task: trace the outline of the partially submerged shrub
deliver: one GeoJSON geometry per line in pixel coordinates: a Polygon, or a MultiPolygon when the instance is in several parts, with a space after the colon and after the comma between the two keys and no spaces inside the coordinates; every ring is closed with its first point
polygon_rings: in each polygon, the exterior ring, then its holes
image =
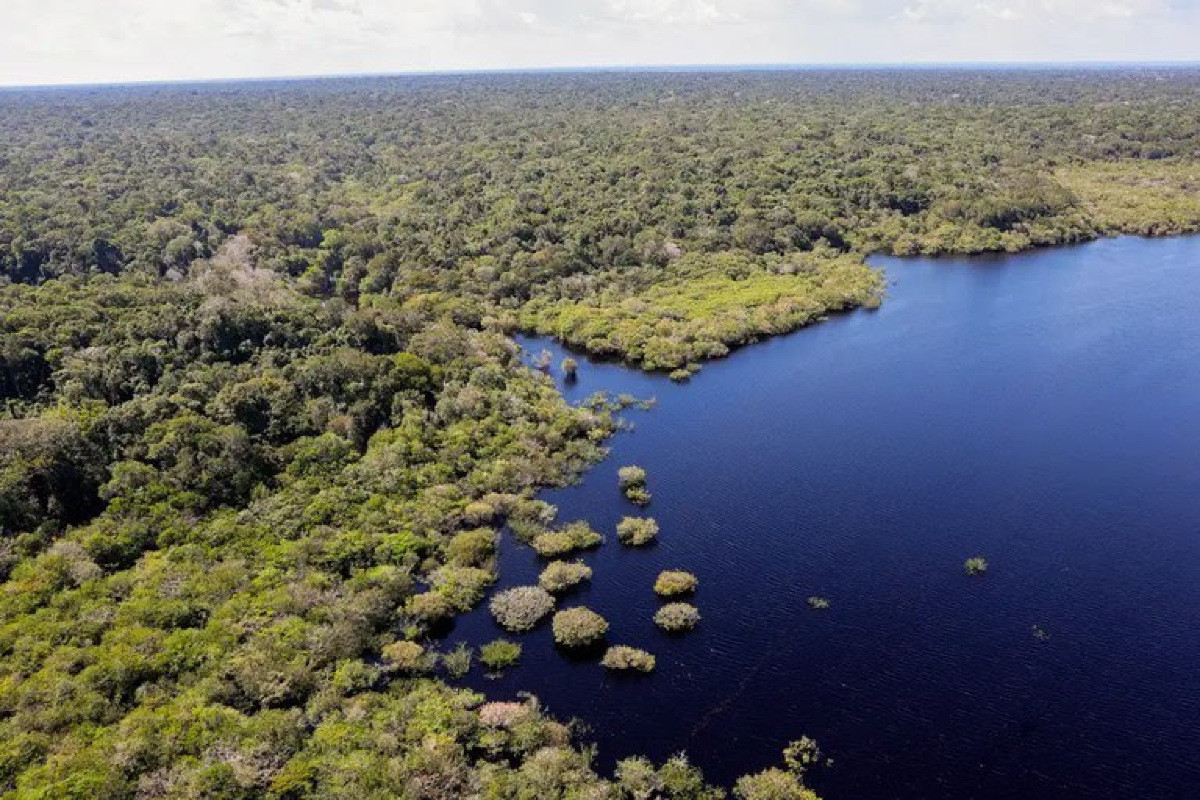
{"type": "Polygon", "coordinates": [[[554,558],[567,555],[577,550],[574,539],[568,533],[561,531],[550,531],[536,536],[530,544],[539,555],[546,558],[554,558]]]}
{"type": "Polygon", "coordinates": [[[431,659],[427,654],[425,648],[416,642],[405,640],[399,640],[384,647],[381,654],[386,666],[391,670],[412,674],[428,671],[432,666],[431,659]]]}
{"type": "Polygon", "coordinates": [[[625,497],[632,503],[639,506],[645,506],[649,504],[651,500],[650,492],[643,486],[637,486],[635,487],[630,487],[624,490],[625,497]]]}
{"type": "Polygon", "coordinates": [[[449,599],[444,595],[435,591],[415,595],[408,600],[407,607],[407,613],[418,620],[428,624],[434,624],[449,619],[454,613],[454,607],[449,599]]]}
{"type": "Polygon", "coordinates": [[[498,639],[483,645],[480,649],[479,657],[482,664],[490,671],[495,672],[513,666],[519,661],[522,651],[522,646],[518,643],[503,639],[498,639]]]}
{"type": "Polygon", "coordinates": [[[568,356],[563,359],[561,363],[561,370],[569,380],[577,377],[578,363],[574,358],[568,356]]]}
{"type": "Polygon", "coordinates": [[[660,573],[654,585],[655,593],[663,597],[674,597],[692,594],[698,586],[698,580],[695,575],[689,572],[676,570],[666,570],[660,573]]]}
{"type": "Polygon", "coordinates": [[[964,564],[964,569],[968,575],[978,575],[984,573],[988,568],[988,563],[984,557],[973,557],[966,560],[964,564]]]}
{"type": "Polygon", "coordinates": [[[595,644],[601,641],[607,633],[609,626],[606,620],[594,611],[584,607],[573,607],[555,613],[552,623],[553,633],[556,644],[570,648],[580,648],[595,644]]]}
{"type": "Polygon", "coordinates": [[[626,489],[633,486],[645,486],[647,479],[647,473],[643,468],[633,465],[621,467],[618,471],[619,482],[622,489],[626,489]]]}
{"type": "Polygon", "coordinates": [[[622,760],[616,765],[615,777],[622,792],[620,796],[641,800],[645,798],[690,798],[694,800],[721,800],[727,796],[727,792],[707,786],[700,771],[688,762],[685,755],[678,753],[656,770],[651,762],[642,757],[633,757],[622,760]]]}
{"type": "Polygon", "coordinates": [[[625,517],[617,524],[617,534],[619,541],[628,546],[640,547],[655,541],[659,532],[658,523],[652,518],[645,518],[625,517]]]}
{"type": "Polygon", "coordinates": [[[526,498],[520,498],[513,503],[507,519],[508,526],[517,539],[526,543],[530,543],[539,535],[547,532],[547,527],[554,519],[557,514],[557,508],[552,505],[541,500],[526,498]]]}
{"type": "Polygon", "coordinates": [[[804,737],[789,744],[783,754],[786,769],[773,767],[758,773],[742,777],[736,782],[733,793],[736,800],[819,800],[818,796],[804,784],[804,778],[811,767],[821,762],[822,756],[816,742],[804,737]]]}
{"type": "Polygon", "coordinates": [[[738,779],[734,788],[734,797],[738,800],[820,800],[816,794],[804,786],[800,778],[792,773],[775,767],[738,779]]]}
{"type": "Polygon", "coordinates": [[[539,555],[548,558],[554,558],[564,556],[576,551],[598,547],[603,541],[603,537],[582,520],[566,524],[561,529],[540,534],[533,539],[532,546],[539,555]]]}
{"type": "Polygon", "coordinates": [[[608,648],[601,662],[604,667],[614,670],[633,670],[648,673],[654,670],[656,663],[655,657],[646,651],[623,645],[616,645],[608,648]]]}
{"type": "Polygon", "coordinates": [[[676,602],[664,605],[655,614],[654,621],[662,629],[669,632],[679,632],[691,630],[700,620],[700,613],[692,604],[676,602]]]}
{"type": "Polygon", "coordinates": [[[511,632],[524,632],[532,629],[553,610],[555,601],[547,591],[537,586],[524,586],[503,591],[494,596],[489,607],[495,619],[502,627],[511,632]]]}
{"type": "Polygon", "coordinates": [[[822,610],[830,608],[830,603],[827,598],[820,596],[810,596],[807,600],[808,605],[815,610],[822,610]]]}
{"type": "Polygon", "coordinates": [[[442,655],[440,659],[443,667],[452,678],[460,678],[466,675],[469,671],[473,661],[473,653],[470,647],[464,643],[459,643],[453,650],[442,655]]]}
{"type": "Polygon", "coordinates": [[[592,569],[582,562],[553,561],[545,568],[539,577],[539,584],[542,589],[552,593],[558,593],[567,591],[590,579],[593,573],[592,569]]]}
{"type": "Polygon", "coordinates": [[[618,470],[619,483],[626,498],[637,505],[647,505],[650,500],[650,494],[646,486],[647,477],[645,470],[637,466],[625,466],[618,470]]]}
{"type": "Polygon", "coordinates": [[[456,610],[463,612],[468,611],[482,601],[487,589],[495,579],[493,573],[487,570],[473,567],[463,567],[447,565],[436,570],[430,576],[430,582],[436,592],[444,596],[456,610]]]}
{"type": "Polygon", "coordinates": [[[496,533],[492,530],[485,527],[456,533],[445,546],[446,561],[456,565],[468,567],[479,567],[488,561],[494,553],[496,544],[496,533]]]}

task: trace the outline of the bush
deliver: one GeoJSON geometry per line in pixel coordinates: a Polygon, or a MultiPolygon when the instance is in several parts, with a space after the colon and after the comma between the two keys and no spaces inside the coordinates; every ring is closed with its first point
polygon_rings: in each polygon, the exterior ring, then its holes
{"type": "Polygon", "coordinates": [[[577,376],[578,364],[576,359],[568,356],[561,363],[561,370],[569,379],[573,379],[577,376]]]}
{"type": "Polygon", "coordinates": [[[646,545],[656,540],[659,532],[659,526],[653,518],[643,518],[625,517],[617,524],[617,534],[619,541],[628,546],[638,547],[646,545]]]}
{"type": "Polygon", "coordinates": [[[647,474],[643,468],[636,466],[626,466],[619,469],[618,474],[620,485],[622,489],[626,489],[637,486],[646,486],[647,474]]]}
{"type": "Polygon", "coordinates": [[[407,606],[408,614],[427,624],[434,624],[449,619],[454,613],[454,607],[447,597],[437,592],[426,592],[414,596],[409,599],[407,606]]]}
{"type": "Polygon", "coordinates": [[[675,597],[693,593],[698,585],[698,579],[691,572],[672,570],[667,570],[660,573],[654,585],[655,593],[663,597],[675,597]]]}
{"type": "Polygon", "coordinates": [[[632,503],[639,506],[645,506],[649,504],[651,500],[651,495],[645,487],[637,486],[625,489],[624,493],[626,498],[632,503]]]}
{"type": "Polygon", "coordinates": [[[481,646],[479,655],[481,663],[490,671],[495,672],[513,666],[518,663],[522,652],[522,645],[505,639],[498,639],[481,646]]]}
{"type": "Polygon", "coordinates": [[[647,674],[655,669],[656,662],[655,656],[647,652],[636,648],[619,645],[608,648],[601,662],[604,667],[614,670],[636,670],[647,674]]]}
{"type": "Polygon", "coordinates": [[[694,628],[701,618],[698,609],[687,603],[670,603],[660,608],[654,617],[655,623],[664,630],[670,632],[679,632],[688,631],[694,628]]]}
{"type": "Polygon", "coordinates": [[[502,627],[511,632],[524,632],[532,629],[553,610],[555,602],[553,597],[544,589],[534,586],[524,586],[503,591],[494,596],[490,604],[490,610],[496,620],[502,627]]]}
{"type": "Polygon", "coordinates": [[[464,519],[470,524],[483,524],[493,521],[497,516],[497,509],[493,504],[482,501],[475,501],[470,503],[464,508],[463,515],[464,519]]]}
{"type": "Polygon", "coordinates": [[[555,642],[563,647],[580,648],[595,644],[603,639],[609,628],[607,621],[597,613],[584,607],[575,607],[557,612],[554,616],[552,625],[555,642]]]}
{"type": "Polygon", "coordinates": [[[555,531],[538,535],[532,542],[532,546],[539,555],[546,558],[554,558],[567,555],[576,549],[575,540],[568,534],[561,531],[555,531]]]}
{"type": "Polygon", "coordinates": [[[433,571],[429,577],[430,583],[435,591],[446,598],[457,611],[466,612],[480,603],[483,599],[489,586],[494,582],[494,576],[490,571],[474,567],[463,567],[447,565],[433,571]]]}
{"type": "Polygon", "coordinates": [[[643,506],[649,503],[651,496],[646,486],[647,475],[643,468],[635,466],[627,466],[619,469],[618,473],[620,485],[625,496],[629,501],[639,506],[643,506]]]}
{"type": "Polygon", "coordinates": [[[445,550],[447,561],[456,565],[467,567],[480,567],[494,554],[496,542],[496,533],[486,527],[457,533],[447,544],[445,550]]]}
{"type": "Polygon", "coordinates": [[[603,541],[603,537],[595,531],[584,521],[577,521],[568,524],[561,529],[540,534],[533,539],[532,546],[541,557],[554,558],[567,555],[577,550],[589,549],[599,546],[603,541]]]}
{"type": "Polygon", "coordinates": [[[964,569],[968,575],[977,575],[982,574],[988,570],[988,562],[982,557],[973,557],[966,560],[964,564],[964,569]]]}
{"type": "Polygon", "coordinates": [[[770,768],[759,773],[740,778],[735,785],[734,796],[738,800],[818,800],[818,795],[805,787],[796,775],[778,768],[770,768]]]}
{"type": "Polygon", "coordinates": [[[408,673],[427,672],[431,668],[430,659],[426,653],[425,648],[416,642],[401,640],[392,643],[383,648],[382,657],[388,667],[393,670],[408,673]]]}
{"type": "Polygon", "coordinates": [[[443,667],[452,678],[461,678],[469,672],[473,661],[473,654],[471,648],[464,643],[459,643],[453,650],[441,656],[441,662],[443,667]]]}
{"type": "Polygon", "coordinates": [[[807,602],[810,607],[815,610],[822,610],[827,609],[831,606],[827,598],[819,596],[812,596],[807,598],[807,602]]]}
{"type": "Polygon", "coordinates": [[[554,561],[543,570],[539,578],[539,584],[542,589],[552,593],[558,593],[567,591],[590,579],[593,573],[592,569],[581,562],[554,561]]]}

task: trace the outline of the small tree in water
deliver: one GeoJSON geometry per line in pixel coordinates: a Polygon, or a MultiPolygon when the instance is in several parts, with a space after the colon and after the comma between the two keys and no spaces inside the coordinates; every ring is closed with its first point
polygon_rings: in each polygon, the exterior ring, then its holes
{"type": "Polygon", "coordinates": [[[561,369],[568,380],[575,380],[577,376],[578,364],[574,358],[568,356],[564,358],[561,364],[561,369]]]}
{"type": "Polygon", "coordinates": [[[648,673],[654,670],[656,663],[655,657],[646,651],[623,645],[609,647],[601,661],[601,665],[611,670],[633,670],[648,673]]]}
{"type": "Polygon", "coordinates": [[[555,642],[561,646],[569,648],[582,648],[601,642],[607,633],[609,626],[606,620],[598,614],[584,607],[574,607],[556,613],[552,621],[552,629],[555,642]]]}
{"type": "Polygon", "coordinates": [[[689,572],[677,570],[664,570],[658,577],[654,585],[654,592],[662,597],[675,597],[690,594],[694,592],[698,584],[696,576],[689,572]]]}
{"type": "Polygon", "coordinates": [[[647,472],[642,468],[635,465],[630,465],[619,468],[618,474],[620,485],[624,489],[634,486],[645,486],[647,479],[647,472]]]}
{"type": "Polygon", "coordinates": [[[636,505],[643,506],[649,503],[651,495],[646,487],[647,477],[645,470],[640,467],[631,465],[620,468],[618,474],[620,485],[626,498],[636,505]]]}
{"type": "Polygon", "coordinates": [[[984,557],[973,557],[966,560],[964,564],[964,569],[968,575],[980,575],[987,571],[989,565],[984,557]]]}
{"type": "Polygon", "coordinates": [[[654,622],[662,629],[668,632],[677,633],[692,630],[700,620],[700,613],[695,607],[688,603],[674,602],[661,607],[654,616],[654,622]]]}
{"type": "Polygon", "coordinates": [[[617,525],[617,533],[619,541],[623,544],[634,547],[641,547],[649,544],[656,540],[659,532],[659,526],[653,518],[624,517],[617,525]]]}

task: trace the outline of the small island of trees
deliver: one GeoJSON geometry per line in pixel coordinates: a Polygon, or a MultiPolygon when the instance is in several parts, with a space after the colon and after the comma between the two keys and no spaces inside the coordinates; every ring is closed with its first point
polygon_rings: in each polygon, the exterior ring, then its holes
{"type": "Polygon", "coordinates": [[[574,607],[556,612],[552,622],[554,641],[563,648],[576,649],[587,648],[602,642],[608,631],[610,625],[602,616],[585,607],[574,607]]]}
{"type": "Polygon", "coordinates": [[[644,673],[650,673],[655,669],[656,660],[653,655],[643,650],[623,645],[617,645],[608,648],[603,657],[601,663],[607,669],[618,671],[636,671],[644,673]]]}
{"type": "Polygon", "coordinates": [[[531,630],[554,610],[555,598],[546,590],[538,586],[524,586],[506,590],[495,595],[490,604],[490,610],[497,623],[510,632],[522,632],[531,630]]]}
{"type": "Polygon", "coordinates": [[[693,594],[698,586],[698,580],[695,575],[689,572],[678,570],[665,570],[659,574],[654,585],[654,592],[661,597],[671,598],[693,594]]]}
{"type": "Polygon", "coordinates": [[[682,602],[672,602],[661,607],[654,615],[654,622],[665,631],[673,633],[678,633],[692,630],[699,622],[701,617],[697,608],[690,604],[682,602]]]}
{"type": "Polygon", "coordinates": [[[558,594],[565,592],[591,579],[593,572],[591,568],[581,562],[554,561],[545,567],[539,577],[539,586],[548,592],[558,594]]]}
{"type": "Polygon", "coordinates": [[[659,527],[657,521],[652,518],[644,517],[625,517],[617,524],[617,535],[620,542],[626,546],[635,547],[643,547],[656,541],[659,533],[659,527]]]}
{"type": "Polygon", "coordinates": [[[647,488],[647,474],[643,468],[636,466],[626,466],[620,468],[618,472],[620,486],[626,498],[635,505],[644,506],[650,502],[651,496],[647,488]]]}

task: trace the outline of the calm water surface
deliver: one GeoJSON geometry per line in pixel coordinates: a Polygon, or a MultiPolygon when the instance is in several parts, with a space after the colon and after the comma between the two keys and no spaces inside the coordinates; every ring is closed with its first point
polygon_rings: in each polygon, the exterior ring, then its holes
{"type": "MultiPolygon", "coordinates": [[[[573,402],[599,389],[658,397],[656,410],[628,414],[636,429],[612,440],[612,455],[577,486],[546,494],[565,520],[586,518],[611,541],[585,559],[596,569],[593,583],[565,604],[586,603],[611,620],[610,642],[635,644],[658,654],[658,671],[648,678],[621,678],[554,652],[547,626],[524,637],[525,663],[497,681],[476,676],[472,683],[497,699],[531,690],[556,715],[586,720],[604,767],[633,752],[661,759],[684,750],[717,782],[774,764],[783,745],[802,734],[815,737],[835,763],[812,777],[827,800],[1196,798],[1200,792],[1200,237],[1150,241],[1127,238],[1009,257],[938,260],[878,259],[890,279],[889,299],[878,312],[860,312],[748,348],[709,366],[686,386],[610,364],[582,361],[579,382],[562,388],[573,402]],[[702,625],[690,636],[669,639],[654,628],[652,581],[663,568],[685,568],[699,575],[702,625]],[[617,491],[617,467],[635,463],[648,469],[660,544],[635,552],[615,543],[614,525],[631,510],[617,491]],[[992,566],[981,579],[964,575],[963,559],[983,554],[992,566]],[[829,611],[811,611],[804,600],[815,593],[831,599],[829,611]]],[[[500,566],[502,586],[534,583],[541,564],[531,552],[506,539],[500,566]]],[[[454,636],[481,643],[501,633],[484,610],[461,620],[454,636]]],[[[531,338],[531,349],[562,349],[531,338]]]]}

